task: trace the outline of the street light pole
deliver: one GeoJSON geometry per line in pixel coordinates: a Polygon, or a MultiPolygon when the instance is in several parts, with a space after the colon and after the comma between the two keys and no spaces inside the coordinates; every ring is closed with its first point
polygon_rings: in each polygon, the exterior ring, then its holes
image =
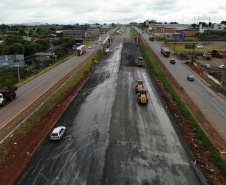
{"type": "Polygon", "coordinates": [[[225,58],[223,58],[223,62],[224,64],[222,78],[220,88],[224,89],[223,88],[223,84],[224,76],[225,66],[226,68],[225,63],[225,58]]]}

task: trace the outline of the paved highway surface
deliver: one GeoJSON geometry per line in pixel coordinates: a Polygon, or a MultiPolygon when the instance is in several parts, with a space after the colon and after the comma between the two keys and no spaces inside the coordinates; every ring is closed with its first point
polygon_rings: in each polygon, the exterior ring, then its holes
{"type": "Polygon", "coordinates": [[[105,56],[98,66],[58,121],[55,126],[67,126],[66,134],[61,142],[51,142],[48,136],[46,137],[30,161],[14,184],[43,184],[55,184],[98,185],[102,184],[111,185],[128,184],[132,185],[165,184],[169,185],[182,184],[205,184],[205,180],[199,170],[194,164],[194,160],[186,144],[175,125],[171,115],[167,111],[163,102],[159,95],[146,67],[138,67],[135,61],[141,54],[135,45],[133,39],[128,37],[131,29],[127,28],[126,33],[121,37],[115,39],[111,46],[112,53],[109,57],[105,56]],[[145,88],[148,92],[149,101],[147,105],[141,105],[137,103],[134,87],[136,79],[143,80],[145,88]]]}
{"type": "MultiPolygon", "coordinates": [[[[164,63],[172,75],[183,88],[191,98],[197,105],[207,118],[212,124],[216,129],[225,141],[226,141],[226,102],[224,101],[205,85],[198,77],[193,71],[186,68],[184,63],[185,61],[178,60],[178,59],[173,57],[172,55],[168,58],[164,57],[161,53],[160,58],[164,63]],[[194,82],[190,82],[186,79],[188,75],[192,75],[196,78],[194,82]],[[177,61],[175,65],[170,64],[170,59],[174,59],[177,61]]],[[[161,47],[159,42],[154,41],[149,41],[148,38],[149,38],[147,34],[142,34],[142,35],[148,43],[153,50],[157,53],[160,53],[160,49],[161,47]]],[[[139,30],[138,29],[139,33],[143,33],[139,30]]]]}
{"type": "MultiPolygon", "coordinates": [[[[72,69],[77,67],[84,60],[92,54],[95,50],[99,47],[100,41],[99,44],[93,44],[91,49],[87,49],[87,52],[81,56],[75,56],[53,68],[23,85],[16,91],[17,95],[17,99],[0,108],[0,142],[11,132],[24,120],[39,106],[52,94],[66,81],[62,80],[72,69]]],[[[105,39],[104,38],[115,30],[110,30],[106,35],[101,38],[105,39]]]]}

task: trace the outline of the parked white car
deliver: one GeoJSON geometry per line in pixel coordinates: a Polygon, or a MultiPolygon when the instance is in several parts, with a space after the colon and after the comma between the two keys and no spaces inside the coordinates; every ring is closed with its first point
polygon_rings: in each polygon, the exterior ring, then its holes
{"type": "Polygon", "coordinates": [[[197,48],[204,48],[204,46],[200,44],[199,44],[195,46],[197,46],[197,48]]]}
{"type": "Polygon", "coordinates": [[[219,65],[218,68],[221,69],[225,69],[226,67],[226,66],[222,65],[219,65]]]}
{"type": "Polygon", "coordinates": [[[62,126],[58,126],[60,127],[55,128],[52,132],[50,136],[50,140],[61,140],[65,132],[66,128],[67,127],[62,126]]]}
{"type": "Polygon", "coordinates": [[[88,49],[91,49],[91,46],[88,46],[88,49]]]}

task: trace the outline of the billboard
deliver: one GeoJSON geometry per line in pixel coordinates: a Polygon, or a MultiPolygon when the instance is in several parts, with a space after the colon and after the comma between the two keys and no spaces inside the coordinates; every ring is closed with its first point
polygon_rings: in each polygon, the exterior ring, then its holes
{"type": "Polygon", "coordinates": [[[169,39],[173,39],[177,38],[184,39],[185,35],[184,37],[184,34],[170,33],[172,34],[167,34],[167,38],[169,39]]]}
{"type": "Polygon", "coordinates": [[[23,67],[25,66],[24,55],[0,55],[0,68],[16,67],[23,67]]]}

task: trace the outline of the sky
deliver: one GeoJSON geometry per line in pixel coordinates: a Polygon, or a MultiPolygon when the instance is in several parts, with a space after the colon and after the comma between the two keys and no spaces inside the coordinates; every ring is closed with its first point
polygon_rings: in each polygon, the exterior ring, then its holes
{"type": "Polygon", "coordinates": [[[183,24],[191,24],[201,22],[206,22],[219,23],[224,20],[226,21],[226,0],[149,0],[0,0],[0,24],[27,23],[36,22],[54,24],[86,24],[84,23],[93,24],[97,23],[102,24],[107,24],[116,23],[127,24],[131,22],[138,22],[138,23],[153,19],[159,22],[177,22],[183,24]]]}

